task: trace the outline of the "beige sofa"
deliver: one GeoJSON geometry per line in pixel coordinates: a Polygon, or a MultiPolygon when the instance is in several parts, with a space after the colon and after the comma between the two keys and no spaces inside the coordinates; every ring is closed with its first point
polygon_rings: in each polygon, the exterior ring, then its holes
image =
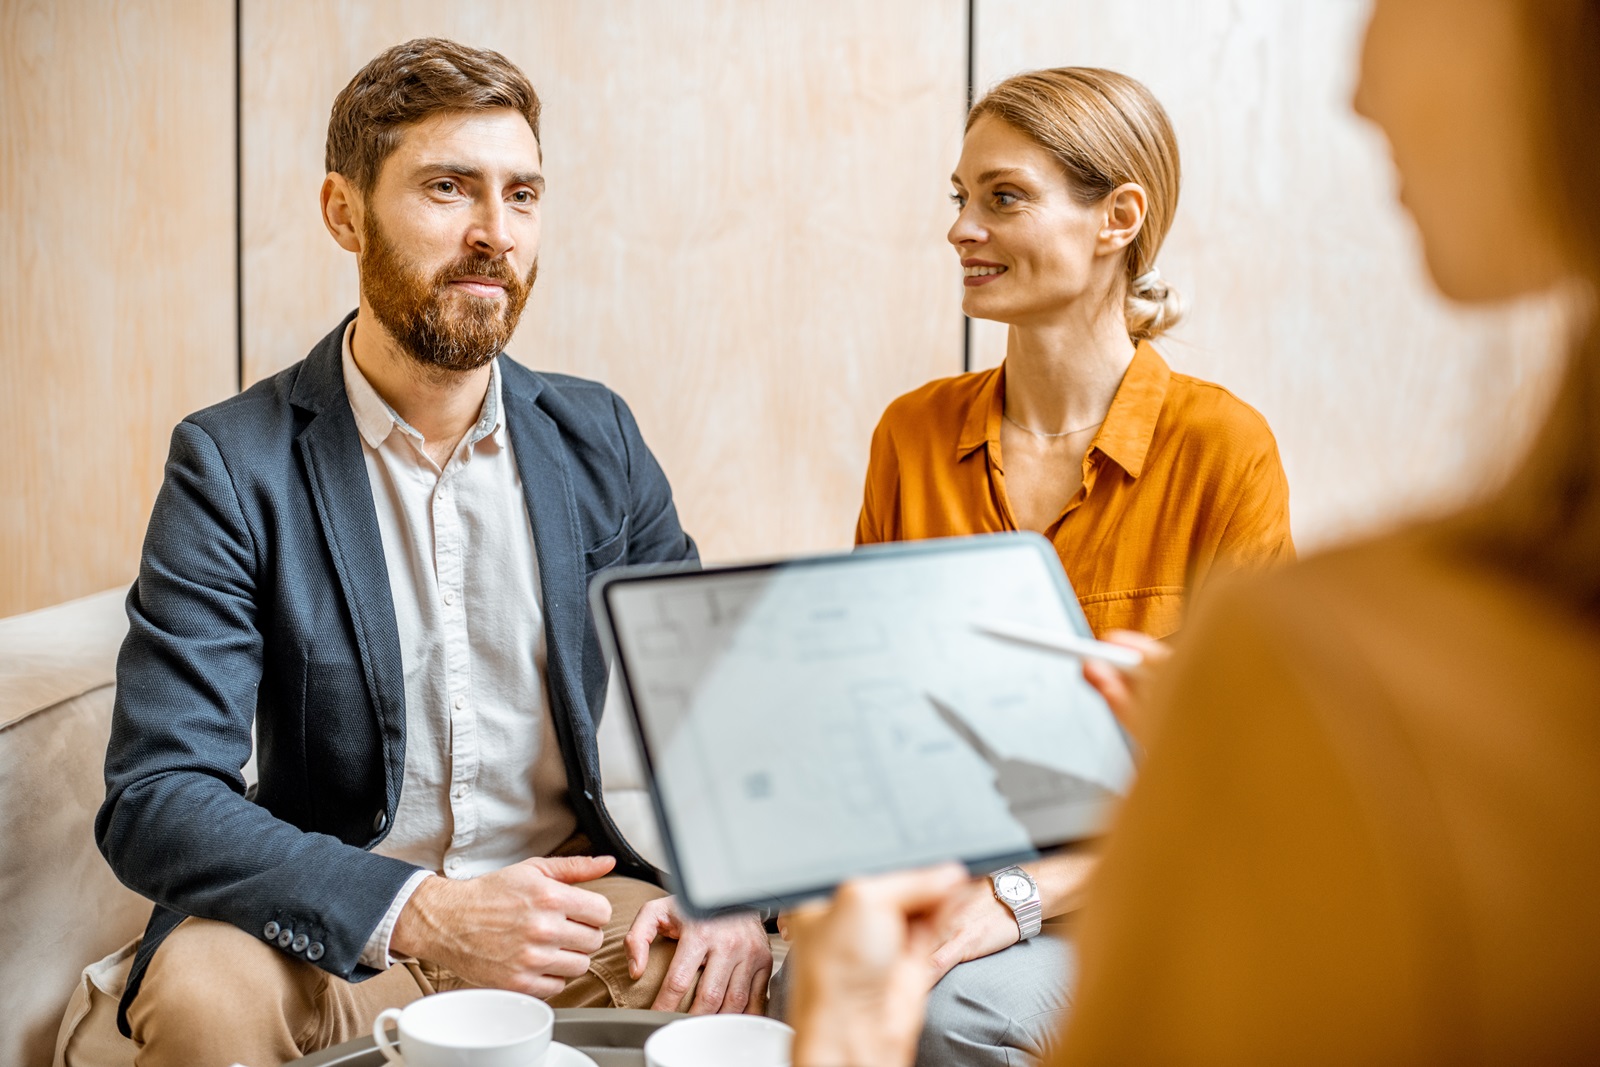
{"type": "MultiPolygon", "coordinates": [[[[117,882],[95,846],[91,825],[103,795],[102,769],[113,701],[115,657],[126,630],[122,588],[0,622],[0,827],[0,995],[0,1065],[86,1067],[131,1064],[133,1046],[115,1030],[115,1008],[131,958],[132,945],[149,915],[149,904],[117,882]]],[[[624,712],[610,707],[599,736],[606,803],[627,837],[645,856],[660,865],[661,847],[624,712]]]]}

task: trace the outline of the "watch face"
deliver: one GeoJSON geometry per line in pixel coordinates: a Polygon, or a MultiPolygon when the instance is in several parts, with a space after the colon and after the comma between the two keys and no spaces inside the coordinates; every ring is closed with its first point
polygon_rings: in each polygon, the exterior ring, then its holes
{"type": "Polygon", "coordinates": [[[1016,903],[1025,902],[1032,894],[1032,887],[1027,879],[1021,875],[1014,873],[1000,875],[995,881],[996,892],[1006,901],[1016,903]]]}

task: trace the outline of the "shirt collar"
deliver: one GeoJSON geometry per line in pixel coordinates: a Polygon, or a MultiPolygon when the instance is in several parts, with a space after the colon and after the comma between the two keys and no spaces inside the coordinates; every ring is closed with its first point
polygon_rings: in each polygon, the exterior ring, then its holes
{"type": "MultiPolygon", "coordinates": [[[[1169,367],[1151,344],[1141,341],[1119,387],[1103,424],[1090,446],[1091,450],[1097,449],[1135,478],[1140,475],[1163,403],[1171,375],[1169,367]]],[[[988,372],[972,395],[957,446],[957,459],[963,459],[992,440],[998,442],[1003,414],[1004,364],[988,372]]]]}
{"type": "Polygon", "coordinates": [[[985,377],[978,384],[971,396],[962,430],[957,443],[957,460],[963,459],[992,440],[998,441],[1003,410],[1003,393],[1004,364],[983,373],[985,377]]]}
{"type": "MultiPolygon", "coordinates": [[[[352,320],[345,330],[342,348],[342,363],[345,388],[358,429],[364,441],[372,448],[378,448],[396,428],[421,442],[423,436],[405,421],[377,392],[361,371],[353,357],[352,340],[357,320],[352,320]]],[[[503,442],[504,434],[503,406],[501,400],[502,385],[498,357],[491,362],[491,377],[479,418],[467,436],[466,444],[472,445],[493,433],[496,441],[503,442]]]]}
{"type": "Polygon", "coordinates": [[[1091,445],[1119,465],[1133,478],[1139,477],[1151,442],[1171,377],[1170,369],[1154,347],[1146,341],[1141,341],[1119,387],[1103,424],[1091,445]]]}

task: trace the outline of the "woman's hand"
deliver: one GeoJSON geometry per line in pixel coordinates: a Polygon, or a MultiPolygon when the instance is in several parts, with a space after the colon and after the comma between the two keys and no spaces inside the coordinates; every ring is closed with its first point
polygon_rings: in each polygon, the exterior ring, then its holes
{"type": "Polygon", "coordinates": [[[1136,631],[1115,630],[1103,635],[1102,640],[1138,651],[1143,655],[1145,663],[1129,672],[1100,660],[1084,659],[1082,669],[1085,680],[1099,692],[1129,735],[1140,744],[1146,743],[1146,724],[1143,719],[1140,705],[1151,669],[1171,657],[1171,648],[1162,642],[1136,631]]]}
{"type": "Polygon", "coordinates": [[[951,924],[973,891],[965,870],[955,863],[939,867],[857,880],[842,885],[831,904],[806,906],[788,915],[785,923],[794,942],[790,1019],[797,1032],[793,1060],[795,1067],[834,1067],[869,1064],[880,1067],[911,1064],[923,1020],[927,995],[937,977],[930,960],[934,951],[947,941],[951,924]]]}

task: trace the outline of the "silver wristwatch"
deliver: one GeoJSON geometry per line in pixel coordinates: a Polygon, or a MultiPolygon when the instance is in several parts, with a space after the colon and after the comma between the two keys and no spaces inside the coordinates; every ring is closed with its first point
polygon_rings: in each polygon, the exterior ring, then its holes
{"type": "Polygon", "coordinates": [[[1013,912],[1019,928],[1020,940],[1027,940],[1038,934],[1042,926],[1042,899],[1036,882],[1026,871],[1016,865],[994,872],[991,877],[995,897],[1013,912]]]}

